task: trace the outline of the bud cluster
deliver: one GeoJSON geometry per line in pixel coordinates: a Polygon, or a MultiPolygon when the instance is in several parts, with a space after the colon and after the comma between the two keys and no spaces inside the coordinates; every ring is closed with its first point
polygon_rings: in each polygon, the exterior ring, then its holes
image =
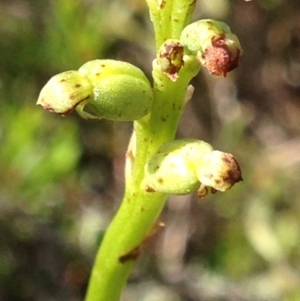
{"type": "Polygon", "coordinates": [[[228,25],[222,22],[209,19],[203,19],[190,24],[185,27],[182,32],[179,40],[173,39],[167,39],[161,46],[157,55],[157,62],[160,66],[161,70],[170,80],[175,82],[179,76],[179,72],[186,64],[187,60],[193,60],[207,68],[208,72],[213,75],[220,76],[226,76],[228,72],[234,69],[238,66],[241,54],[242,54],[242,49],[237,36],[232,33],[228,25]]]}

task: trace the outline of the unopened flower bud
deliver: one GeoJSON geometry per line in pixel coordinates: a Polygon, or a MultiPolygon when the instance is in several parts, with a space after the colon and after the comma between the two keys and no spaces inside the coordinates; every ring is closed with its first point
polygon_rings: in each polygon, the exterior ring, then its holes
{"type": "Polygon", "coordinates": [[[93,98],[77,108],[78,113],[83,117],[92,118],[103,118],[112,120],[127,121],[139,119],[146,115],[150,112],[152,105],[153,95],[151,86],[145,74],[138,68],[129,63],[113,60],[95,60],[85,63],[78,71],[83,75],[89,78],[93,85],[93,98]]]}
{"type": "Polygon", "coordinates": [[[184,64],[183,58],[184,52],[184,48],[182,44],[177,40],[173,39],[167,39],[162,45],[159,50],[157,57],[157,61],[160,66],[161,70],[170,78],[170,80],[175,82],[177,80],[179,71],[184,64]]]}
{"type": "Polygon", "coordinates": [[[170,142],[165,144],[159,148],[157,152],[148,162],[145,167],[145,180],[144,182],[146,191],[151,192],[156,192],[179,195],[189,193],[198,189],[198,196],[203,197],[209,192],[208,187],[211,187],[211,192],[221,191],[225,191],[229,189],[236,183],[242,180],[241,171],[238,163],[231,154],[213,150],[212,146],[202,141],[193,139],[184,139],[170,142]]]}
{"type": "Polygon", "coordinates": [[[149,192],[158,192],[177,195],[186,194],[196,190],[200,184],[196,172],[196,168],[201,162],[205,154],[212,152],[212,147],[205,142],[193,139],[184,139],[170,142],[163,145],[149,161],[145,168],[146,180],[145,182],[146,188],[149,192]]]}
{"type": "Polygon", "coordinates": [[[65,115],[73,111],[76,106],[82,102],[87,101],[93,97],[93,87],[89,79],[81,74],[77,71],[67,71],[54,76],[48,81],[41,91],[38,99],[37,104],[42,105],[44,109],[58,114],[65,115]]]}
{"type": "Polygon", "coordinates": [[[216,150],[204,155],[202,164],[198,167],[197,171],[197,175],[200,182],[205,186],[211,187],[216,190],[220,191],[224,191],[228,190],[236,183],[242,180],[242,175],[240,167],[238,163],[232,154],[219,151],[216,150]]]}
{"type": "Polygon", "coordinates": [[[84,118],[89,119],[106,119],[124,121],[137,120],[148,114],[151,111],[153,95],[151,86],[148,80],[142,71],[131,64],[124,62],[112,60],[95,60],[85,64],[77,71],[69,71],[61,73],[51,78],[41,91],[39,98],[37,103],[42,105],[45,109],[59,114],[66,115],[76,108],[77,112],[84,118]]]}
{"type": "Polygon", "coordinates": [[[240,57],[242,53],[242,50],[237,36],[232,33],[228,25],[222,22],[207,19],[203,20],[197,21],[185,27],[181,35],[180,41],[190,53],[195,55],[202,65],[206,67],[209,73],[218,76],[226,76],[227,73],[238,66],[240,57]]]}

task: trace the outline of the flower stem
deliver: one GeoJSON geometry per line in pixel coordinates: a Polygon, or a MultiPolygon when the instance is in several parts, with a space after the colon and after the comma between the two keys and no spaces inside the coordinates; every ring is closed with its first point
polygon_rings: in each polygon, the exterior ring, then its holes
{"type": "MultiPolygon", "coordinates": [[[[154,192],[148,192],[143,184],[144,176],[144,167],[148,160],[162,144],[173,140],[178,126],[179,119],[182,113],[186,91],[189,81],[199,72],[199,67],[188,63],[181,69],[177,82],[172,82],[160,69],[155,60],[153,65],[154,93],[154,101],[151,114],[134,123],[134,134],[127,154],[126,167],[126,181],[125,194],[120,208],[109,227],[100,246],[92,272],[88,290],[85,301],[118,301],[131,271],[139,255],[145,241],[149,236],[157,218],[163,209],[166,199],[166,195],[154,192]]],[[[190,1],[166,1],[166,11],[157,6],[157,1],[148,0],[151,18],[154,24],[158,43],[172,36],[169,16],[172,15],[173,4],[186,3],[190,10],[190,1]]],[[[186,21],[186,16],[182,15],[181,27],[186,21]]]]}
{"type": "Polygon", "coordinates": [[[150,119],[135,122],[136,147],[137,149],[133,164],[131,179],[126,186],[125,195],[121,206],[113,221],[109,227],[101,244],[92,273],[86,301],[115,301],[119,300],[122,290],[138,256],[144,240],[146,239],[163,207],[166,199],[165,195],[158,193],[150,193],[146,191],[146,187],[142,186],[144,175],[144,166],[149,158],[150,158],[161,144],[173,140],[181,113],[186,90],[187,83],[183,79],[182,83],[172,83],[165,75],[161,74],[163,80],[157,82],[154,88],[155,101],[152,113],[150,119]]]}

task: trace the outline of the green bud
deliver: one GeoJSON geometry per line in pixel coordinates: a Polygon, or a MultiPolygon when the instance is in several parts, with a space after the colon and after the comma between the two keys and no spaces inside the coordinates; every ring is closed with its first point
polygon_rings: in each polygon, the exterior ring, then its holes
{"type": "Polygon", "coordinates": [[[204,155],[212,151],[212,147],[205,142],[193,139],[184,139],[167,143],[160,147],[156,154],[151,158],[145,168],[145,179],[146,190],[150,192],[153,191],[169,194],[173,194],[177,195],[186,194],[196,190],[200,184],[196,172],[196,168],[202,162],[204,155]]]}
{"type": "Polygon", "coordinates": [[[72,111],[79,104],[86,101],[90,100],[93,96],[93,88],[91,83],[89,79],[81,74],[77,71],[69,71],[58,74],[52,77],[43,88],[40,93],[37,103],[38,105],[42,105],[44,109],[48,110],[48,111],[63,115],[66,115],[72,111]]]}
{"type": "Polygon", "coordinates": [[[198,178],[202,185],[207,186],[219,191],[225,191],[230,189],[236,182],[242,181],[242,177],[241,170],[238,163],[232,154],[226,153],[219,151],[215,150],[205,155],[203,158],[202,164],[198,166],[196,173],[198,178]]]}
{"type": "Polygon", "coordinates": [[[229,189],[236,183],[242,180],[241,171],[238,163],[231,154],[213,150],[212,146],[202,141],[193,139],[184,139],[167,143],[160,147],[157,152],[148,162],[145,167],[145,184],[147,192],[156,192],[179,195],[189,193],[198,189],[198,193],[199,197],[204,197],[208,192],[208,187],[211,187],[212,193],[219,191],[225,191],[229,189]]]}
{"type": "Polygon", "coordinates": [[[151,111],[153,96],[151,85],[142,71],[131,64],[124,62],[112,60],[94,60],[85,64],[77,71],[66,71],[51,78],[41,91],[37,104],[41,104],[46,110],[60,114],[65,115],[76,109],[79,114],[84,118],[89,119],[106,119],[124,121],[138,120],[146,115],[151,111]]]}
{"type": "Polygon", "coordinates": [[[85,63],[79,70],[79,73],[89,78],[93,85],[93,98],[77,107],[78,113],[85,118],[101,118],[124,121],[135,120],[139,119],[148,114],[151,110],[153,97],[152,89],[148,80],[141,70],[131,64],[124,62],[112,60],[96,60],[85,63]]]}
{"type": "Polygon", "coordinates": [[[209,73],[218,76],[226,76],[227,73],[238,66],[240,57],[242,53],[242,49],[237,36],[232,33],[228,25],[222,22],[208,19],[197,21],[185,27],[181,34],[180,41],[189,53],[196,56],[200,63],[207,68],[209,73]]]}

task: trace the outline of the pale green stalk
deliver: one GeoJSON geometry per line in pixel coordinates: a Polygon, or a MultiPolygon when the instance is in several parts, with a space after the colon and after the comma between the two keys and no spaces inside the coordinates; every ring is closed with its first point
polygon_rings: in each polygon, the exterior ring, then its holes
{"type": "MultiPolygon", "coordinates": [[[[132,140],[127,156],[125,195],[120,208],[109,227],[100,246],[92,272],[88,290],[85,301],[120,301],[121,294],[130,273],[137,259],[144,242],[154,226],[157,218],[163,209],[166,199],[164,194],[147,192],[143,184],[144,174],[144,166],[149,159],[163,143],[173,140],[178,126],[179,119],[182,113],[187,86],[192,77],[196,75],[199,70],[198,64],[187,62],[180,72],[178,80],[172,83],[160,70],[155,63],[153,68],[154,92],[154,102],[150,117],[148,116],[134,123],[134,136],[136,140],[136,145],[132,140]]],[[[166,38],[179,38],[180,33],[191,14],[192,0],[166,0],[165,7],[160,7],[157,3],[162,1],[147,0],[156,36],[156,50],[166,38]],[[180,20],[174,24],[173,16],[180,20]]]]}

